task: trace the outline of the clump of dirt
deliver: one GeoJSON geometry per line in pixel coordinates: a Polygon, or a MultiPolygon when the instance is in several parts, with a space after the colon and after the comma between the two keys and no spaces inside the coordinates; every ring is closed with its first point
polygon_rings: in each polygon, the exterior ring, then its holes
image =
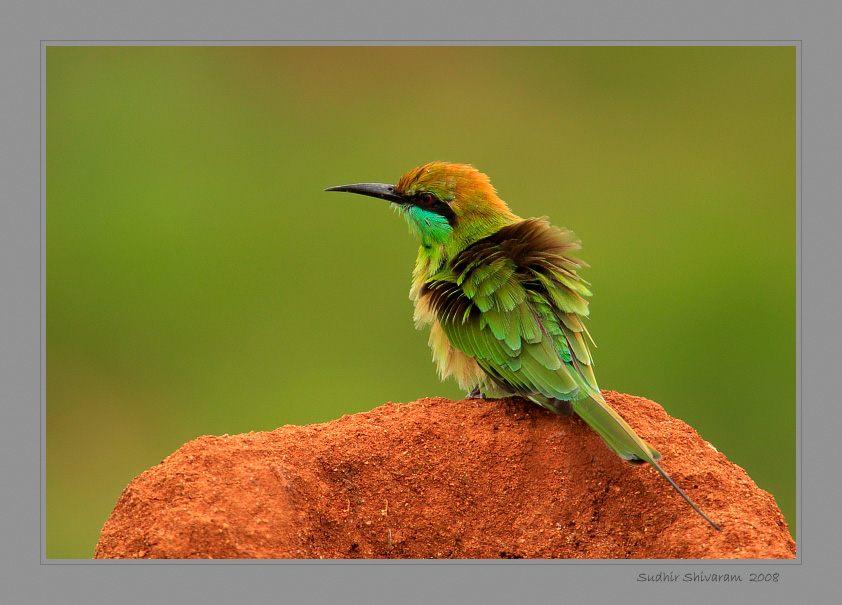
{"type": "Polygon", "coordinates": [[[320,425],[280,427],[276,431],[195,439],[129,483],[102,531],[94,558],[721,558],[794,558],[796,546],[773,498],[687,425],[668,416],[660,405],[643,398],[603,390],[606,400],[648,441],[664,455],[663,467],[723,531],[715,531],[648,465],[632,465],[617,458],[585,423],[576,417],[564,419],[519,399],[451,401],[440,397],[405,404],[390,404],[320,425]]]}

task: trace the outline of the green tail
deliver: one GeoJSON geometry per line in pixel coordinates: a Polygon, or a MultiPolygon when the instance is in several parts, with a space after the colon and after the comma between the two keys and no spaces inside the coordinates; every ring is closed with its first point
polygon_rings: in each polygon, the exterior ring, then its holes
{"type": "Polygon", "coordinates": [[[684,492],[657,462],[662,458],[661,454],[639,437],[635,432],[604,400],[601,395],[593,394],[589,397],[572,402],[573,410],[594,430],[599,434],[611,450],[624,459],[631,462],[646,462],[653,466],[686,501],[690,506],[714,528],[721,531],[720,527],[707,517],[684,492]]]}

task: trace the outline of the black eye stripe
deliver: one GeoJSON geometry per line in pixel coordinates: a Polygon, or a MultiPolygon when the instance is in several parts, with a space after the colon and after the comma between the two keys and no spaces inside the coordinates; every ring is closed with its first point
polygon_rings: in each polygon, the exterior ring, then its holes
{"type": "Polygon", "coordinates": [[[415,195],[410,198],[412,204],[427,211],[436,213],[446,218],[451,226],[455,226],[456,220],[455,214],[450,205],[428,192],[424,192],[415,195]]]}
{"type": "Polygon", "coordinates": [[[418,205],[433,205],[439,203],[444,203],[438,198],[432,194],[428,192],[423,192],[413,196],[413,201],[418,205]]]}

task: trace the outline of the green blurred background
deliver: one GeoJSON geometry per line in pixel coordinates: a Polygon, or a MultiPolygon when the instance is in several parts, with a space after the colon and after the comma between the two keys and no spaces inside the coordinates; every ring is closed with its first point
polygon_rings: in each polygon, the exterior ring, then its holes
{"type": "Polygon", "coordinates": [[[693,427],[774,496],[796,535],[796,47],[79,47],[46,48],[47,558],[90,558],[105,520],[127,482],[199,435],[271,430],[285,424],[319,423],[385,404],[432,396],[463,397],[454,382],[439,383],[423,333],[414,330],[408,293],[416,246],[401,219],[379,200],[322,192],[328,186],[364,181],[393,182],[406,170],[434,159],[470,163],[489,175],[501,196],[522,217],[546,215],[583,238],[584,277],[594,285],[589,328],[597,343],[596,368],[601,387],[651,398],[693,427]]]}

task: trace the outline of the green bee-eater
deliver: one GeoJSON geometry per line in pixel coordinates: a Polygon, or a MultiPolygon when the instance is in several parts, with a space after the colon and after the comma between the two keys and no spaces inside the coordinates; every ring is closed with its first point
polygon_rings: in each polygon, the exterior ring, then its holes
{"type": "Polygon", "coordinates": [[[409,295],[415,304],[415,327],[431,326],[429,343],[442,380],[450,375],[472,396],[506,397],[516,394],[565,417],[574,412],[600,435],[609,448],[627,461],[650,463],[705,520],[717,529],[656,461],[663,457],[647,443],[604,401],[595,378],[583,318],[587,316],[589,289],[575,271],[586,264],[569,254],[581,248],[578,239],[568,230],[550,225],[546,218],[523,219],[513,214],[497,195],[487,176],[469,165],[433,162],[405,173],[395,185],[364,183],[331,187],[325,191],[343,191],[381,198],[395,205],[421,243],[409,295]]]}

